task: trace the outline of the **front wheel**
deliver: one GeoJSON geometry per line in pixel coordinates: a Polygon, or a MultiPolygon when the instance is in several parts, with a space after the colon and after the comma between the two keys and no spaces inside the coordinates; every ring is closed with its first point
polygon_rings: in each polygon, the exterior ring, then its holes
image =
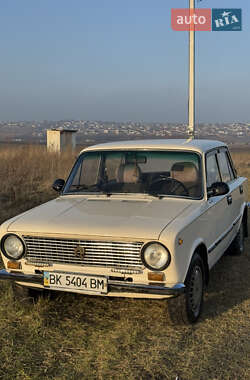
{"type": "Polygon", "coordinates": [[[204,266],[203,262],[201,258],[198,254],[195,254],[192,259],[185,282],[186,288],[185,294],[181,295],[176,298],[172,298],[168,300],[168,311],[170,319],[173,324],[186,324],[194,323],[197,321],[201,314],[203,306],[204,291],[205,275],[204,266]]]}

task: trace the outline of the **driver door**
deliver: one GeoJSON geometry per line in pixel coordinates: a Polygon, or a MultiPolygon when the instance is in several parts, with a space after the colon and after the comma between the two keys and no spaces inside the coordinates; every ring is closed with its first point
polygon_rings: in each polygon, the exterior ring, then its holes
{"type": "MultiPolygon", "coordinates": [[[[208,259],[209,267],[212,267],[218,260],[222,255],[228,246],[230,238],[228,232],[232,223],[230,214],[231,212],[230,205],[228,202],[228,198],[231,194],[225,194],[227,195],[215,196],[208,199],[207,202],[206,223],[207,227],[205,233],[208,250],[208,259]]],[[[222,180],[217,154],[220,153],[218,149],[208,153],[206,157],[206,170],[207,188],[209,188],[213,183],[217,182],[221,182],[222,180]]]]}

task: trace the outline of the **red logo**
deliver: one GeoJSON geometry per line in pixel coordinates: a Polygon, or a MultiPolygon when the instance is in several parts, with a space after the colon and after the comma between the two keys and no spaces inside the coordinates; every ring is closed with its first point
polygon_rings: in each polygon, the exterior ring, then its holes
{"type": "Polygon", "coordinates": [[[171,25],[173,30],[178,31],[211,31],[211,9],[200,9],[202,8],[191,10],[188,8],[179,9],[171,9],[171,25]]]}

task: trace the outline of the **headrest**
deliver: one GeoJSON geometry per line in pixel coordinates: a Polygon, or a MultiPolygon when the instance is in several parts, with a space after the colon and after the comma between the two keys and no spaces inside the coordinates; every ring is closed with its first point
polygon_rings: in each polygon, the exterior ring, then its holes
{"type": "Polygon", "coordinates": [[[117,177],[117,182],[124,183],[135,183],[139,182],[141,174],[140,168],[135,164],[121,164],[118,170],[117,177]]]}
{"type": "Polygon", "coordinates": [[[173,165],[171,169],[171,177],[175,179],[185,183],[190,182],[197,182],[198,180],[198,171],[195,165],[191,162],[178,162],[173,165]]]}

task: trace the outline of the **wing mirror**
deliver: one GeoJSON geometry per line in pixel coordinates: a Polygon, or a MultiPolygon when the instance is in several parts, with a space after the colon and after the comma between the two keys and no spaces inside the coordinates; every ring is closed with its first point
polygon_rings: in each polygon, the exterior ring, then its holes
{"type": "Polygon", "coordinates": [[[224,182],[214,182],[207,190],[208,199],[209,198],[215,196],[219,196],[227,194],[230,190],[229,186],[224,182]]]}
{"type": "Polygon", "coordinates": [[[52,187],[55,191],[60,192],[61,192],[65,184],[65,180],[63,179],[56,179],[53,184],[52,187]]]}

